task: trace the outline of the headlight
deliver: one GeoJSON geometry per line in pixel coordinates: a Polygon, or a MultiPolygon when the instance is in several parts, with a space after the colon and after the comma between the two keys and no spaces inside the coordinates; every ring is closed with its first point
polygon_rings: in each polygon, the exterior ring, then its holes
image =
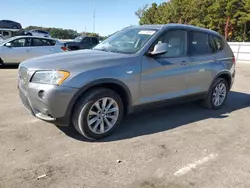
{"type": "Polygon", "coordinates": [[[33,76],[31,82],[36,83],[44,84],[59,85],[63,83],[63,81],[69,77],[70,73],[65,71],[37,71],[33,76]]]}

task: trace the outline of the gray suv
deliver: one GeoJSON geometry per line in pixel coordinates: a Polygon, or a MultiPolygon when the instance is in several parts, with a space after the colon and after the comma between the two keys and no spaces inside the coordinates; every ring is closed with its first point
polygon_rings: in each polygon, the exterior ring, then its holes
{"type": "Polygon", "coordinates": [[[234,81],[235,73],[235,58],[230,48],[224,38],[214,31],[192,26],[177,24],[169,24],[167,25],[149,25],[128,27],[116,33],[92,49],[76,51],[45,56],[25,61],[19,65],[19,77],[18,84],[19,92],[22,102],[34,116],[43,120],[53,122],[59,125],[69,125],[73,124],[77,131],[88,139],[100,139],[110,134],[117,128],[123,117],[139,108],[153,104],[162,104],[166,101],[174,101],[184,99],[193,99],[202,100],[204,105],[209,108],[217,109],[223,106],[234,81]]]}

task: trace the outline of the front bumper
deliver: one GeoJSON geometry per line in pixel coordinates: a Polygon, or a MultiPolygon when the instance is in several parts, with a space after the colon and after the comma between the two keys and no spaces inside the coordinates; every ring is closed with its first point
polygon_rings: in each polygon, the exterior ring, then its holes
{"type": "Polygon", "coordinates": [[[26,108],[27,109],[35,116],[40,119],[47,121],[54,122],[65,124],[69,123],[69,117],[65,117],[67,116],[67,111],[69,104],[71,100],[78,90],[79,89],[73,88],[60,86],[50,85],[43,84],[29,83],[26,85],[23,84],[19,81],[18,85],[19,93],[22,102],[26,108]]]}

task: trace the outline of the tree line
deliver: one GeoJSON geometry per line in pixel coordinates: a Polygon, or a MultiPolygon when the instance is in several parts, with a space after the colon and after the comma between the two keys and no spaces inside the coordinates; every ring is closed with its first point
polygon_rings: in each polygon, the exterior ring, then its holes
{"type": "Polygon", "coordinates": [[[81,35],[88,36],[93,36],[99,38],[99,40],[103,40],[107,38],[106,36],[101,36],[97,33],[83,32],[78,33],[76,30],[69,29],[55,28],[51,28],[35,26],[31,26],[27,27],[23,30],[28,30],[37,29],[49,32],[51,36],[51,37],[61,39],[73,39],[77,37],[78,36],[83,36],[81,35]]]}
{"type": "Polygon", "coordinates": [[[143,25],[146,24],[161,24],[174,23],[189,24],[214,30],[218,32],[222,35],[229,41],[250,41],[250,0],[169,0],[169,1],[162,3],[158,5],[154,2],[151,6],[145,5],[137,10],[135,13],[139,20],[139,24],[143,25]]]}

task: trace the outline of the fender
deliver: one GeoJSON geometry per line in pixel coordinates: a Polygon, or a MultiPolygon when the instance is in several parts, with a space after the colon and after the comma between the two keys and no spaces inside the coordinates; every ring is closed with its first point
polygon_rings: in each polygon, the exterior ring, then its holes
{"type": "Polygon", "coordinates": [[[104,78],[106,79],[102,79],[96,80],[85,85],[77,91],[77,92],[71,100],[68,106],[65,116],[69,118],[70,118],[75,104],[78,99],[89,89],[96,86],[103,84],[114,84],[118,85],[124,89],[125,92],[126,90],[126,94],[128,97],[128,101],[127,108],[129,112],[132,104],[131,95],[130,91],[126,84],[123,83],[123,82],[116,79],[108,78],[104,78]]]}
{"type": "MultiPolygon", "coordinates": [[[[228,71],[221,71],[223,72],[219,72],[215,77],[211,83],[209,87],[209,91],[208,89],[209,92],[211,88],[217,79],[222,75],[228,75],[230,77],[231,81],[232,82],[232,76],[230,72],[228,71]]],[[[230,89],[232,84],[231,82],[229,87],[230,89]]]]}

